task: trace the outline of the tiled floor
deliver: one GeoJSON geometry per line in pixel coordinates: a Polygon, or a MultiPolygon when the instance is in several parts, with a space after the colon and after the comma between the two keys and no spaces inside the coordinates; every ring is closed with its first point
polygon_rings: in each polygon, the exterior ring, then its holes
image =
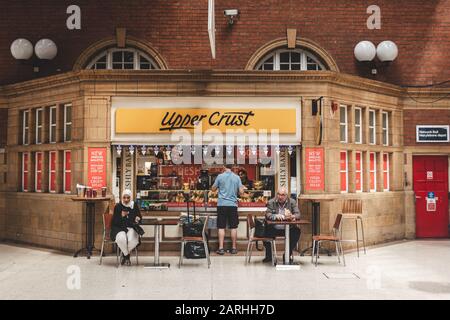
{"type": "Polygon", "coordinates": [[[143,269],[142,263],[151,262],[153,258],[142,255],[139,266],[115,268],[115,257],[106,257],[103,266],[98,265],[98,257],[89,260],[37,249],[0,244],[0,299],[7,299],[450,299],[450,240],[440,241],[406,241],[369,249],[367,254],[357,258],[355,253],[346,254],[347,267],[339,266],[335,257],[322,256],[318,268],[311,265],[309,257],[296,257],[301,264],[301,271],[278,271],[269,265],[261,263],[262,257],[256,257],[249,266],[244,266],[244,258],[240,256],[213,257],[211,269],[207,269],[204,260],[189,260],[181,270],[177,266],[177,257],[161,257],[163,261],[170,262],[173,266],[168,270],[143,269]],[[80,288],[76,289],[79,278],[80,288]],[[80,277],[76,277],[78,269],[80,277]]]}

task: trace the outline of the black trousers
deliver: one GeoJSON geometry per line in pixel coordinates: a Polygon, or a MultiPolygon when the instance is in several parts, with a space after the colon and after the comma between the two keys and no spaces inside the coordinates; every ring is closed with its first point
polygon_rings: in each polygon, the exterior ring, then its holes
{"type": "MultiPolygon", "coordinates": [[[[289,248],[290,255],[292,255],[292,251],[296,246],[298,242],[300,237],[301,231],[297,226],[291,226],[289,232],[290,243],[289,248]]],[[[276,229],[273,225],[267,225],[266,227],[265,236],[268,237],[284,236],[285,234],[285,230],[280,230],[276,229]]],[[[272,253],[270,242],[264,241],[264,244],[266,252],[266,257],[271,257],[272,253]]]]}

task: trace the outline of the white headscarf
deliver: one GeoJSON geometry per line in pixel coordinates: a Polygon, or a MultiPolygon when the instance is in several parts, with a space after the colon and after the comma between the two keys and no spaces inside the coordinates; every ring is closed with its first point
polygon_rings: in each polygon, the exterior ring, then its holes
{"type": "MultiPolygon", "coordinates": [[[[122,194],[122,199],[125,196],[129,196],[131,199],[132,195],[132,191],[128,189],[125,189],[122,194]]],[[[134,200],[133,202],[130,198],[130,202],[127,204],[123,203],[121,198],[121,202],[123,206],[128,207],[132,209],[134,208],[134,200]]]]}

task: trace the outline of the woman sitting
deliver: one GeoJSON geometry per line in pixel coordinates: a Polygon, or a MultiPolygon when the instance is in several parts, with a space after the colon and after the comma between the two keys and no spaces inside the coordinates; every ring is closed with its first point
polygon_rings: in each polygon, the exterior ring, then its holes
{"type": "Polygon", "coordinates": [[[121,264],[131,265],[130,256],[130,252],[140,243],[139,234],[135,231],[136,227],[141,221],[142,217],[138,207],[131,199],[132,191],[127,189],[123,192],[121,201],[115,206],[113,215],[110,238],[116,242],[121,251],[121,264]]]}

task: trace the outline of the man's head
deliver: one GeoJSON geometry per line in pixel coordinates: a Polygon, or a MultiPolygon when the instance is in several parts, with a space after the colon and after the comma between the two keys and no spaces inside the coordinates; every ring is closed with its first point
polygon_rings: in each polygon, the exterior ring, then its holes
{"type": "Polygon", "coordinates": [[[288,193],[287,188],[283,187],[281,187],[278,189],[277,196],[277,201],[283,203],[287,200],[288,196],[288,193]]]}
{"type": "Polygon", "coordinates": [[[224,166],[226,169],[230,169],[230,171],[233,167],[233,164],[227,164],[229,163],[225,164],[224,166]]]}

